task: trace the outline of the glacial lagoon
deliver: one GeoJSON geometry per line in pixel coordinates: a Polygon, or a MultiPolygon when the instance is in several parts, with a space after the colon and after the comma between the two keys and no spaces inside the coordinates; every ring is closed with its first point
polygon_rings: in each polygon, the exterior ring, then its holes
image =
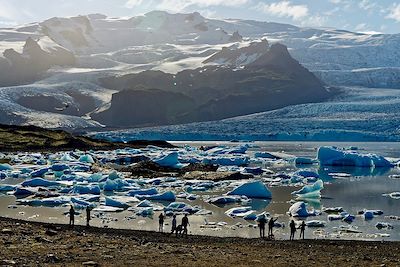
{"type": "MultiPolygon", "coordinates": [[[[181,150],[189,151],[188,156],[197,154],[200,147],[219,146],[225,149],[235,149],[246,145],[247,151],[237,157],[249,157],[249,166],[262,168],[268,171],[254,177],[262,181],[272,193],[272,199],[250,199],[244,202],[222,205],[215,205],[206,201],[211,197],[221,196],[236,186],[241,181],[227,181],[219,182],[206,190],[195,190],[202,181],[190,182],[193,190],[188,190],[188,184],[183,181],[168,178],[156,180],[143,178],[140,183],[141,188],[155,188],[160,192],[171,191],[176,195],[183,193],[191,195],[195,200],[177,198],[176,202],[182,202],[196,208],[198,212],[189,216],[190,224],[189,233],[218,236],[259,237],[257,223],[253,220],[246,220],[240,217],[230,217],[225,212],[234,207],[249,206],[257,215],[265,212],[278,219],[281,227],[275,229],[275,236],[279,239],[289,239],[289,225],[291,218],[287,213],[292,204],[297,201],[292,192],[300,189],[306,184],[312,184],[315,180],[290,183],[281,183],[279,177],[286,175],[291,176],[300,169],[317,173],[324,184],[320,198],[301,200],[307,203],[307,209],[316,211],[320,215],[303,218],[307,221],[316,221],[324,223],[326,227],[307,227],[306,238],[382,240],[400,240],[400,199],[386,195],[400,190],[400,169],[396,166],[390,167],[338,167],[313,165],[295,165],[293,157],[316,158],[318,148],[322,146],[332,146],[357,149],[356,153],[375,153],[396,163],[400,157],[400,143],[348,143],[292,142],[172,142],[181,150]],[[325,208],[337,208],[342,207],[347,213],[356,216],[352,223],[341,220],[329,220],[329,213],[324,212],[325,208]],[[278,153],[284,159],[257,159],[254,154],[258,152],[267,152],[278,153]],[[379,210],[384,213],[367,220],[360,212],[364,210],[379,210]],[[379,223],[389,224],[394,227],[379,229],[375,226],[379,223]]],[[[158,215],[170,202],[151,200],[152,215],[140,214],[134,208],[116,212],[92,211],[92,226],[156,231],[158,227],[158,215]]],[[[68,204],[57,205],[53,207],[22,205],[11,192],[5,192],[0,195],[0,214],[3,216],[42,222],[68,223],[68,218],[65,214],[69,208],[68,204]]],[[[32,177],[25,175],[11,163],[14,168],[13,177],[0,180],[0,184],[16,185],[32,177]]],[[[121,190],[106,192],[101,190],[100,202],[94,202],[95,207],[101,206],[105,196],[124,200],[127,191],[121,190]]],[[[76,216],[75,224],[86,224],[85,210],[77,209],[81,214],[76,216]]],[[[170,231],[171,217],[166,217],[165,232],[170,231]]],[[[54,174],[50,172],[42,176],[48,180],[54,180],[54,174]]],[[[38,168],[22,161],[17,164],[33,169],[38,168]]],[[[49,157],[54,160],[65,155],[65,151],[49,157]]],[[[238,166],[225,166],[226,169],[244,171],[238,166]]],[[[70,192],[64,195],[80,198],[80,194],[70,192]]],[[[27,163],[32,154],[26,153],[23,158],[27,163]]],[[[87,155],[87,152],[75,152],[71,155],[87,155]]],[[[139,202],[128,202],[129,206],[135,207],[139,202]]],[[[169,150],[162,149],[155,153],[167,153],[169,150]]],[[[119,175],[129,179],[129,174],[124,173],[119,175]]],[[[183,215],[178,214],[178,225],[183,215]]],[[[44,156],[36,153],[36,159],[44,156]]],[[[86,176],[79,170],[78,175],[86,176]]],[[[80,178],[79,183],[87,183],[80,178]]],[[[137,185],[132,178],[131,183],[137,185]]],[[[93,157],[99,152],[92,153],[93,157]]],[[[108,156],[107,152],[101,155],[108,156]]],[[[296,221],[303,220],[297,217],[296,221]]],[[[68,181],[71,186],[73,181],[68,181]]],[[[103,175],[108,173],[104,170],[103,175]]]]}

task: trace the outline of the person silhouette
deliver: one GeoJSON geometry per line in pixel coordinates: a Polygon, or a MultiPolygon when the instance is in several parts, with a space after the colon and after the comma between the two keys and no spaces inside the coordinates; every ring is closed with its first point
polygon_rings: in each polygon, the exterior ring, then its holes
{"type": "Polygon", "coordinates": [[[269,237],[273,237],[274,236],[273,233],[273,229],[274,225],[277,220],[276,218],[275,221],[273,217],[269,220],[268,225],[268,235],[269,237]]]}
{"type": "Polygon", "coordinates": [[[172,221],[171,234],[172,234],[178,229],[176,229],[177,227],[177,223],[176,216],[174,213],[172,221]]]}
{"type": "Polygon", "coordinates": [[[159,232],[163,232],[164,223],[164,219],[165,217],[163,213],[162,212],[159,216],[159,232]]]}
{"type": "Polygon", "coordinates": [[[69,213],[70,220],[69,221],[69,226],[73,228],[74,226],[74,221],[75,211],[73,206],[71,203],[69,213]]]}
{"type": "Polygon", "coordinates": [[[305,221],[302,221],[302,224],[300,226],[300,239],[301,237],[304,241],[305,235],[305,230],[306,226],[305,221]]]}
{"type": "Polygon", "coordinates": [[[182,219],[182,223],[181,224],[183,229],[182,230],[182,237],[184,234],[187,238],[188,234],[188,227],[190,224],[188,218],[186,213],[182,219]]]}
{"type": "Polygon", "coordinates": [[[267,222],[267,218],[266,220],[265,215],[261,215],[259,219],[258,220],[258,225],[260,232],[260,238],[264,238],[265,236],[265,226],[267,222]]]}
{"type": "Polygon", "coordinates": [[[290,229],[290,240],[294,240],[294,238],[296,230],[296,225],[294,221],[295,220],[291,220],[290,225],[289,223],[290,229]]]}
{"type": "Polygon", "coordinates": [[[86,226],[88,227],[90,226],[91,214],[91,209],[89,205],[86,207],[86,226]]]}

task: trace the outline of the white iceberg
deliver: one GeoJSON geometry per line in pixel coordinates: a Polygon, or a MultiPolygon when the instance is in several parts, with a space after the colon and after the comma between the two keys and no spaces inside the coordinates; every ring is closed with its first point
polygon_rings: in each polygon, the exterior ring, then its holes
{"type": "Polygon", "coordinates": [[[309,211],[308,212],[306,203],[300,201],[295,203],[289,208],[289,215],[293,217],[303,217],[314,216],[316,215],[315,211],[309,211]]]}
{"type": "Polygon", "coordinates": [[[272,199],[272,195],[268,188],[260,181],[251,181],[240,185],[231,191],[226,194],[228,195],[232,195],[245,196],[249,198],[272,199]]]}
{"type": "Polygon", "coordinates": [[[239,196],[217,196],[219,197],[214,197],[207,200],[207,202],[214,204],[220,205],[234,203],[238,203],[244,201],[248,201],[248,199],[247,197],[239,196]]]}
{"type": "Polygon", "coordinates": [[[95,162],[92,156],[88,154],[80,156],[79,160],[80,162],[93,164],[95,162]]]}
{"type": "Polygon", "coordinates": [[[164,210],[166,213],[170,212],[175,213],[179,212],[180,213],[188,213],[192,214],[199,211],[200,209],[192,207],[192,206],[183,202],[173,202],[168,205],[168,206],[164,208],[164,210]]]}
{"type": "Polygon", "coordinates": [[[147,195],[153,195],[158,194],[158,192],[156,188],[151,188],[147,189],[134,189],[129,191],[126,195],[130,196],[147,195]]]}
{"type": "Polygon", "coordinates": [[[318,150],[318,159],[321,165],[336,166],[346,166],[369,167],[392,167],[393,165],[388,160],[381,156],[374,154],[361,154],[355,151],[347,151],[339,149],[335,147],[320,147],[318,150]]]}
{"type": "Polygon", "coordinates": [[[310,220],[312,221],[308,221],[305,223],[307,227],[325,227],[326,223],[325,221],[315,220],[310,220]]]}
{"type": "Polygon", "coordinates": [[[85,194],[100,195],[101,191],[100,187],[97,185],[80,185],[76,184],[78,185],[74,185],[72,192],[78,194],[85,194]]]}
{"type": "Polygon", "coordinates": [[[13,170],[13,168],[10,164],[4,163],[5,164],[0,164],[0,171],[4,171],[13,170]]]}
{"type": "MultiPolygon", "coordinates": [[[[232,208],[226,211],[225,214],[231,217],[247,217],[254,213],[254,211],[251,206],[247,206],[243,207],[238,207],[232,208]]],[[[255,218],[256,220],[256,216],[255,214],[255,218]]]]}
{"type": "Polygon", "coordinates": [[[179,162],[178,158],[178,154],[177,152],[173,152],[166,155],[156,159],[153,159],[153,163],[154,162],[161,166],[166,167],[174,168],[179,169],[183,167],[184,165],[179,162]]]}
{"type": "Polygon", "coordinates": [[[301,189],[297,191],[292,192],[292,194],[304,199],[311,198],[321,198],[321,191],[324,187],[323,182],[322,180],[317,180],[314,184],[305,186],[301,189]]]}

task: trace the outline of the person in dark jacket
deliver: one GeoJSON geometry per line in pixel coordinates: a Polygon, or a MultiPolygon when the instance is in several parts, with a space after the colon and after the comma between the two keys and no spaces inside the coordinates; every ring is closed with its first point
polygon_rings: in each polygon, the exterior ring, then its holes
{"type": "Polygon", "coordinates": [[[184,234],[187,238],[188,232],[188,226],[190,225],[187,214],[186,213],[182,219],[182,223],[181,224],[183,229],[182,232],[182,237],[184,234]]]}
{"type": "Polygon", "coordinates": [[[69,222],[69,226],[73,228],[74,226],[74,221],[75,211],[73,205],[70,206],[69,215],[70,219],[69,222]]]}
{"type": "Polygon", "coordinates": [[[294,221],[295,220],[291,220],[290,225],[289,223],[290,229],[290,240],[294,240],[294,238],[296,230],[296,225],[294,221]]]}
{"type": "Polygon", "coordinates": [[[273,228],[277,219],[274,220],[274,218],[271,218],[268,223],[268,235],[269,237],[273,237],[274,236],[273,233],[273,228]]]}
{"type": "Polygon", "coordinates": [[[260,238],[264,238],[265,236],[265,226],[267,222],[267,220],[263,214],[258,220],[258,225],[260,232],[260,238]]]}
{"type": "Polygon", "coordinates": [[[163,213],[162,212],[159,216],[159,232],[163,232],[164,225],[164,221],[165,217],[163,213]]]}
{"type": "Polygon", "coordinates": [[[304,241],[305,235],[305,230],[306,226],[305,221],[303,221],[300,227],[300,239],[301,237],[304,241]]]}

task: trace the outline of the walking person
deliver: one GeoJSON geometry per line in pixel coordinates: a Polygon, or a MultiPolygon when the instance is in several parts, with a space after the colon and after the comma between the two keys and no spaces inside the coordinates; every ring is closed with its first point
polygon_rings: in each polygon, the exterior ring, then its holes
{"type": "Polygon", "coordinates": [[[304,241],[305,237],[305,230],[306,226],[305,221],[302,221],[302,223],[300,227],[300,239],[301,237],[304,241]]]}
{"type": "Polygon", "coordinates": [[[163,213],[162,212],[159,216],[159,232],[163,232],[164,222],[165,217],[163,213]]]}
{"type": "Polygon", "coordinates": [[[69,218],[70,216],[69,225],[72,229],[74,226],[74,221],[75,211],[73,205],[71,204],[69,212],[69,218]]]}
{"type": "Polygon", "coordinates": [[[188,227],[190,224],[188,218],[186,213],[182,219],[182,223],[181,223],[183,230],[182,228],[183,232],[182,230],[182,237],[184,234],[187,238],[188,234],[188,227]]]}
{"type": "Polygon", "coordinates": [[[295,220],[291,220],[290,225],[289,223],[290,229],[290,240],[294,240],[294,238],[296,230],[296,225],[294,221],[295,220]]]}
{"type": "Polygon", "coordinates": [[[265,226],[267,222],[266,217],[265,219],[265,215],[261,215],[259,219],[258,220],[258,225],[260,232],[260,238],[265,238],[265,226]]]}
{"type": "Polygon", "coordinates": [[[273,229],[274,225],[277,220],[276,218],[274,221],[274,218],[271,218],[268,223],[268,237],[274,237],[273,233],[273,229]]]}
{"type": "Polygon", "coordinates": [[[91,214],[91,209],[89,205],[86,207],[86,226],[88,227],[90,226],[91,214]]]}
{"type": "Polygon", "coordinates": [[[174,213],[172,221],[171,234],[172,235],[176,230],[177,232],[177,223],[176,216],[174,213]]]}

